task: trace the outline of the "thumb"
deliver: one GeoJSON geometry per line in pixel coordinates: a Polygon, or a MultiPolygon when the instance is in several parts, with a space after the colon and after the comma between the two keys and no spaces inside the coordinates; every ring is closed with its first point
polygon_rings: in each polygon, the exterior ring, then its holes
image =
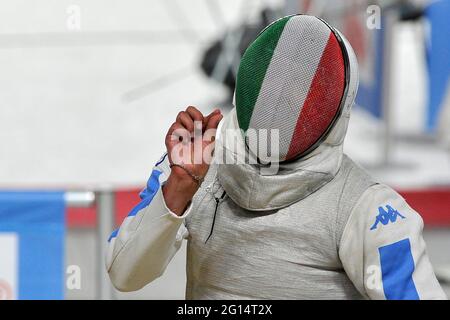
{"type": "Polygon", "coordinates": [[[216,109],[212,111],[209,115],[205,116],[203,120],[203,126],[205,129],[206,130],[208,123],[211,118],[216,115],[220,115],[221,114],[221,110],[217,108],[216,109]]]}
{"type": "Polygon", "coordinates": [[[208,118],[208,121],[206,125],[206,130],[213,129],[217,129],[218,126],[220,122],[223,118],[223,116],[219,111],[219,113],[211,115],[212,116],[208,118]]]}

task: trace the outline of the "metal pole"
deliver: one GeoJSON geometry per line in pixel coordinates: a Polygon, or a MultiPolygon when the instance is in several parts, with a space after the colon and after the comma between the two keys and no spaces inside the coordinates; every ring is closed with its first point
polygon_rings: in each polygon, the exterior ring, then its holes
{"type": "Polygon", "coordinates": [[[107,274],[104,261],[106,254],[106,243],[108,238],[114,227],[115,207],[115,196],[113,191],[107,190],[97,192],[97,227],[98,263],[98,298],[101,300],[109,300],[113,299],[113,292],[110,280],[107,274]]]}

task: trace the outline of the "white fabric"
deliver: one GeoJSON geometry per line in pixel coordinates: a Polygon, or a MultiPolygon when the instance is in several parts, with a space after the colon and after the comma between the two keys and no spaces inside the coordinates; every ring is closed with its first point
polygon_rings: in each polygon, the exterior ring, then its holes
{"type": "Polygon", "coordinates": [[[367,298],[374,299],[386,299],[382,282],[379,248],[406,239],[410,241],[412,254],[414,262],[414,271],[412,275],[416,289],[420,299],[446,299],[445,294],[441,288],[434,274],[433,269],[426,253],[426,246],[422,237],[423,221],[419,214],[412,209],[401,196],[385,185],[378,184],[366,190],[353,209],[342,236],[339,253],[344,269],[360,293],[367,298]],[[390,221],[385,225],[379,222],[375,229],[371,230],[375,223],[379,212],[378,208],[389,205],[406,218],[397,217],[395,222],[390,221]]]}
{"type": "MultiPolygon", "coordinates": [[[[112,282],[119,291],[134,291],[141,288],[161,275],[170,261],[181,245],[181,241],[189,235],[183,224],[184,219],[191,213],[192,205],[188,207],[182,216],[178,216],[166,207],[161,187],[155,195],[151,203],[145,208],[141,210],[134,216],[126,217],[120,228],[117,237],[112,238],[108,245],[106,261],[106,266],[112,282]]],[[[170,173],[167,169],[167,163],[163,163],[154,168],[163,172],[160,178],[162,185],[170,173]]]]}

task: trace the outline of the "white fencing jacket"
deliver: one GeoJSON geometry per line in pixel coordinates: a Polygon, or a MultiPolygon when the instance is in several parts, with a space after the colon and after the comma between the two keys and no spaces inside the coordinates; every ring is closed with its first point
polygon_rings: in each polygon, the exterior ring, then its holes
{"type": "MultiPolygon", "coordinates": [[[[138,290],[161,275],[180,247],[183,240],[187,240],[187,271],[186,298],[193,299],[446,299],[430,264],[422,234],[423,223],[420,215],[411,208],[400,195],[387,186],[376,182],[343,153],[342,149],[348,122],[358,83],[356,59],[351,51],[350,59],[351,65],[350,87],[342,115],[328,137],[314,152],[296,162],[281,165],[276,175],[262,175],[257,166],[248,164],[236,165],[212,164],[203,184],[182,216],[177,216],[167,208],[161,189],[170,173],[167,157],[163,156],[155,166],[146,187],[140,194],[141,200],[125,219],[119,229],[113,232],[108,242],[106,265],[110,278],[115,287],[122,291],[138,290]]],[[[229,130],[239,128],[234,108],[223,121],[216,143],[216,158],[224,157],[237,158],[246,153],[243,138],[230,137],[229,130]],[[237,149],[229,146],[232,140],[237,149]]]]}
{"type": "MultiPolygon", "coordinates": [[[[185,238],[188,242],[186,299],[446,299],[433,271],[422,235],[423,222],[420,215],[411,208],[400,195],[387,186],[375,182],[346,156],[332,152],[333,159],[321,159],[320,171],[311,164],[280,168],[281,176],[259,176],[248,166],[212,165],[202,186],[183,215],[179,217],[167,208],[161,189],[170,172],[166,155],[156,164],[146,187],[140,194],[141,200],[110,238],[108,244],[107,269],[114,287],[122,291],[138,290],[162,274],[185,238]]],[[[222,127],[230,126],[236,119],[232,111],[222,127]]],[[[309,160],[320,156],[319,152],[309,160]]]]}

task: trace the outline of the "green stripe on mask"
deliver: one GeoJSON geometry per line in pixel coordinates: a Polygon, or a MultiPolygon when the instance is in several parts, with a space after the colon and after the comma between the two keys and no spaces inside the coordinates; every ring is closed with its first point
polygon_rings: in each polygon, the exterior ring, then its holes
{"type": "Polygon", "coordinates": [[[256,102],[263,82],[277,44],[287,22],[292,17],[285,17],[275,22],[262,32],[252,44],[246,50],[241,60],[236,81],[236,90],[235,95],[239,126],[245,131],[248,129],[253,110],[256,102]]]}

